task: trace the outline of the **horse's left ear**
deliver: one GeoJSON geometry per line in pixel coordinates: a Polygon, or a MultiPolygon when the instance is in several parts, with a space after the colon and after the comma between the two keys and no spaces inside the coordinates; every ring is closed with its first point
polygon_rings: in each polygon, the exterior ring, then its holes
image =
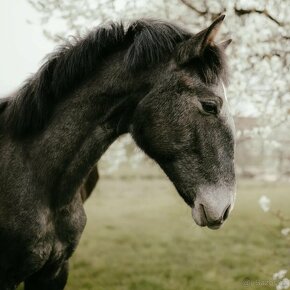
{"type": "Polygon", "coordinates": [[[191,58],[198,57],[202,56],[206,47],[213,44],[216,36],[225,17],[225,15],[221,15],[213,21],[213,23],[207,28],[203,30],[184,42],[180,43],[180,44],[177,51],[176,58],[177,62],[180,64],[188,62],[191,58]]]}
{"type": "Polygon", "coordinates": [[[223,50],[225,50],[229,45],[232,41],[232,39],[228,39],[228,40],[223,41],[217,45],[219,47],[223,50]]]}

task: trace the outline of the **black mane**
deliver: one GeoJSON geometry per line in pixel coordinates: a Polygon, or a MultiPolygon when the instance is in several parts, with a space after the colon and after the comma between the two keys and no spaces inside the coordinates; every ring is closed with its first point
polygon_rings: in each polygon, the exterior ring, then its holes
{"type": "Polygon", "coordinates": [[[187,39],[192,35],[188,32],[170,23],[154,20],[140,20],[132,23],[126,29],[122,23],[112,23],[108,25],[99,27],[89,33],[84,38],[75,39],[58,48],[54,53],[50,54],[45,62],[35,75],[28,79],[16,94],[16,96],[8,99],[5,105],[2,102],[0,113],[3,111],[1,122],[5,122],[5,126],[12,134],[17,136],[35,132],[43,127],[50,116],[56,102],[63,96],[78,85],[83,80],[90,77],[96,70],[102,59],[110,54],[124,48],[128,48],[124,58],[124,64],[128,70],[138,70],[160,62],[166,60],[173,51],[177,44],[187,39]]]}

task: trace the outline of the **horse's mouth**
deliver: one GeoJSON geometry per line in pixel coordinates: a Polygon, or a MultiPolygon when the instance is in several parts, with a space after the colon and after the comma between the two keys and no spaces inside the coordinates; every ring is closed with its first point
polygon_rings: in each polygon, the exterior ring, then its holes
{"type": "Polygon", "coordinates": [[[198,217],[194,214],[194,208],[192,208],[192,216],[196,224],[201,227],[206,227],[212,230],[218,230],[223,225],[224,221],[224,220],[221,219],[213,222],[208,220],[206,213],[203,206],[200,206],[200,209],[198,217]]]}
{"type": "Polygon", "coordinates": [[[222,225],[223,224],[218,224],[220,225],[208,225],[207,227],[212,230],[216,230],[220,228],[222,225]]]}
{"type": "Polygon", "coordinates": [[[198,223],[195,221],[196,224],[201,227],[206,227],[212,230],[217,230],[221,228],[223,224],[224,223],[212,224],[205,223],[201,222],[203,223],[198,223]]]}

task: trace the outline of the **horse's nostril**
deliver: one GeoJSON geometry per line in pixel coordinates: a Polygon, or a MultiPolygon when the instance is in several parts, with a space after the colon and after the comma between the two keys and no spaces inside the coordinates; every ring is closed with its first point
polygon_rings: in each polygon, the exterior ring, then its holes
{"type": "Polygon", "coordinates": [[[231,205],[229,205],[226,209],[223,215],[222,219],[223,221],[226,220],[229,214],[230,209],[231,205]]]}
{"type": "Polygon", "coordinates": [[[223,221],[222,218],[221,218],[214,220],[210,219],[207,215],[205,206],[202,204],[200,204],[203,214],[204,217],[206,222],[210,225],[216,226],[214,225],[220,225],[222,222],[223,221]]]}
{"type": "Polygon", "coordinates": [[[230,211],[231,205],[228,205],[218,219],[217,217],[213,218],[213,216],[209,214],[207,208],[202,204],[200,204],[201,211],[201,215],[204,221],[209,225],[214,225],[212,226],[220,225],[226,220],[228,216],[230,211]]]}
{"type": "Polygon", "coordinates": [[[200,205],[202,212],[204,218],[207,223],[208,221],[207,216],[204,205],[202,204],[200,204],[200,205]]]}

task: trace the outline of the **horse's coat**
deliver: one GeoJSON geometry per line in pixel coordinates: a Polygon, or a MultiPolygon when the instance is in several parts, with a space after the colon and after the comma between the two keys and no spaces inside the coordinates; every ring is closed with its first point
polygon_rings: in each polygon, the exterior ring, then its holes
{"type": "Polygon", "coordinates": [[[167,22],[143,20],[132,23],[127,29],[121,24],[114,24],[94,30],[84,38],[64,46],[49,57],[39,71],[14,94],[0,103],[0,255],[0,290],[14,289],[21,281],[25,281],[25,290],[48,290],[65,288],[68,271],[68,261],[77,245],[86,222],[81,195],[77,190],[91,169],[105,151],[121,134],[130,133],[140,148],[158,163],[171,180],[184,200],[192,209],[193,218],[199,226],[219,227],[227,217],[233,203],[235,184],[234,161],[234,141],[233,126],[222,91],[222,82],[226,82],[225,45],[214,45],[214,38],[224,16],[221,16],[208,28],[195,35],[167,22]]]}

